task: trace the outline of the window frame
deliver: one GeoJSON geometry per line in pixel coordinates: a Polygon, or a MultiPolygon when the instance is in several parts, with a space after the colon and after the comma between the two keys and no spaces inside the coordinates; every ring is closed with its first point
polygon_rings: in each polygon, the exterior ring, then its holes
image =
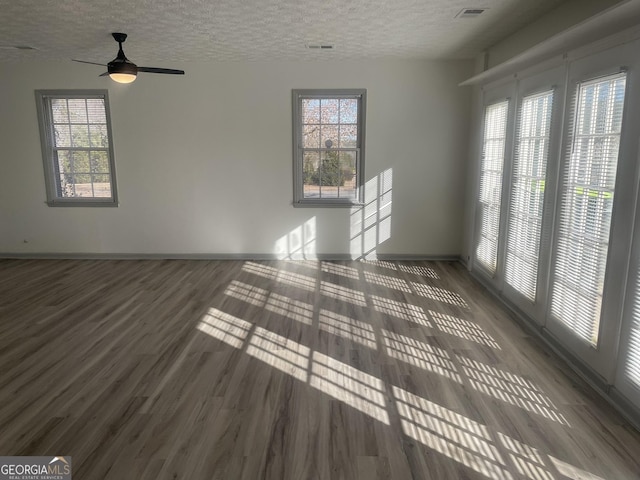
{"type": "Polygon", "coordinates": [[[543,84],[536,78],[536,88],[526,88],[520,83],[516,109],[514,116],[515,128],[513,134],[511,165],[511,174],[509,180],[508,199],[506,199],[507,215],[503,256],[504,291],[513,296],[514,300],[526,309],[532,308],[539,300],[543,293],[540,287],[541,279],[540,270],[546,265],[544,251],[546,247],[545,240],[547,236],[548,206],[550,196],[547,192],[554,184],[550,176],[550,168],[555,166],[557,134],[553,133],[556,127],[558,106],[562,104],[564,92],[562,87],[558,88],[556,84],[543,84]],[[521,146],[523,141],[522,130],[524,118],[524,103],[533,97],[538,98],[544,95],[550,95],[551,99],[549,106],[547,132],[545,140],[546,146],[546,151],[542,153],[545,166],[543,179],[544,191],[540,204],[539,229],[535,238],[528,238],[537,241],[534,277],[533,282],[533,297],[529,296],[519,288],[510,282],[510,275],[516,271],[510,269],[509,254],[513,252],[513,257],[521,259],[522,251],[511,250],[513,238],[511,234],[515,225],[520,226],[524,224],[517,220],[515,202],[517,198],[517,186],[523,177],[521,167],[527,161],[522,156],[521,146]]]}
{"type": "Polygon", "coordinates": [[[507,81],[501,80],[485,86],[482,89],[478,114],[480,128],[478,132],[477,143],[478,150],[474,154],[475,167],[473,237],[471,253],[472,269],[480,275],[487,281],[495,285],[502,285],[502,275],[504,258],[501,254],[504,250],[505,236],[500,234],[506,230],[506,212],[509,207],[505,202],[508,195],[508,184],[511,174],[511,162],[513,151],[513,131],[515,127],[514,116],[517,90],[516,83],[509,79],[507,81]],[[508,102],[506,124],[506,133],[503,156],[501,188],[501,202],[498,223],[498,230],[496,267],[493,271],[479,259],[477,251],[482,234],[482,208],[480,208],[480,197],[481,193],[484,150],[486,112],[488,107],[506,101],[508,102]]]}
{"type": "Polygon", "coordinates": [[[51,207],[118,207],[118,201],[115,160],[108,93],[107,89],[77,90],[61,89],[59,90],[36,90],[35,95],[42,151],[47,201],[47,205],[51,207]],[[55,163],[54,127],[50,100],[55,98],[66,99],[102,99],[104,103],[107,135],[109,145],[106,150],[108,155],[111,197],[64,197],[59,194],[58,181],[56,177],[55,163]]]}
{"type": "Polygon", "coordinates": [[[366,103],[367,89],[292,89],[293,154],[293,207],[343,207],[362,206],[364,202],[364,196],[363,187],[364,183],[366,112],[366,103]],[[356,147],[351,150],[356,150],[356,198],[304,198],[303,162],[304,150],[302,146],[302,113],[301,104],[302,100],[310,98],[327,99],[355,98],[359,98],[358,107],[357,136],[356,147]]]}
{"type": "Polygon", "coordinates": [[[561,159],[564,151],[562,146],[566,135],[565,124],[566,90],[567,76],[566,65],[562,64],[558,66],[518,78],[516,89],[516,100],[515,104],[511,172],[508,186],[509,198],[505,200],[505,205],[508,209],[505,230],[505,242],[503,250],[499,256],[503,266],[503,280],[496,284],[504,298],[526,315],[532,322],[541,327],[546,324],[547,300],[549,285],[549,271],[551,267],[552,239],[556,200],[556,193],[561,159]],[[512,207],[511,191],[513,187],[518,136],[518,121],[523,100],[529,96],[553,89],[553,103],[546,172],[544,200],[542,210],[542,227],[539,241],[536,298],[532,301],[508,283],[506,273],[507,265],[508,233],[512,219],[510,214],[512,207]]]}

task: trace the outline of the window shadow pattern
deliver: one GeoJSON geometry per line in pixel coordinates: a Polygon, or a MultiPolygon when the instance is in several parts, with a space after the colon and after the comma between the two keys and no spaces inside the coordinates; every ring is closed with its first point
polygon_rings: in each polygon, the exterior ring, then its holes
{"type": "MultiPolygon", "coordinates": [[[[392,418],[398,418],[403,434],[452,461],[491,479],[531,478],[536,479],[587,478],[593,480],[603,480],[598,476],[506,435],[502,432],[372,374],[331,356],[330,352],[319,351],[302,341],[303,336],[293,340],[248,320],[234,316],[212,306],[196,327],[199,331],[283,373],[387,426],[392,426],[392,418]]],[[[265,310],[285,319],[293,319],[300,328],[315,328],[320,332],[339,337],[449,381],[465,385],[506,405],[536,415],[563,428],[572,428],[565,417],[544,392],[530,380],[503,369],[474,360],[419,339],[406,336],[364,321],[365,315],[356,318],[344,313],[354,308],[381,315],[389,321],[402,321],[419,325],[422,336],[430,330],[478,344],[493,351],[502,348],[479,324],[432,310],[424,311],[417,297],[412,303],[397,300],[398,290],[391,284],[386,286],[394,299],[321,280],[322,276],[345,270],[327,265],[318,269],[319,279],[252,262],[246,262],[242,270],[247,274],[298,288],[306,292],[313,283],[317,302],[308,303],[237,280],[232,280],[224,291],[225,296],[265,310]],[[320,306],[323,296],[345,305],[345,311],[335,312],[320,306]]],[[[442,288],[430,287],[439,294],[430,300],[454,299],[458,306],[467,304],[460,295],[442,288]]],[[[381,285],[373,281],[377,294],[381,285]]],[[[422,296],[420,289],[415,289],[418,298],[422,296]]]]}

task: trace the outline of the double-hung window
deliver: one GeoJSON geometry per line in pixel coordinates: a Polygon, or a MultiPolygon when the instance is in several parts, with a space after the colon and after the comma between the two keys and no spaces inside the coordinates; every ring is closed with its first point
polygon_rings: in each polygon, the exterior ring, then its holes
{"type": "Polygon", "coordinates": [[[47,203],[51,206],[117,206],[117,198],[114,161],[107,90],[75,91],[66,90],[52,91],[38,90],[36,94],[36,98],[40,128],[47,195],[47,203]]]}
{"type": "Polygon", "coordinates": [[[366,90],[293,90],[294,190],[294,206],[347,206],[362,203],[362,186],[364,175],[364,142],[366,90]]]}

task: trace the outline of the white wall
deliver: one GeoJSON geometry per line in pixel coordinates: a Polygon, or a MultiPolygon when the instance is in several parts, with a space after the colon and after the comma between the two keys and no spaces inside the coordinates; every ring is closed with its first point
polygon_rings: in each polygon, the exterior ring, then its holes
{"type": "Polygon", "coordinates": [[[349,209],[292,208],[292,181],[291,88],[368,88],[365,176],[369,180],[386,170],[393,169],[393,197],[390,238],[376,246],[377,253],[404,255],[449,255],[461,252],[470,97],[470,90],[457,87],[458,82],[472,75],[473,62],[381,61],[288,63],[222,63],[167,65],[186,70],[185,78],[144,74],[132,85],[119,85],[98,76],[102,68],[65,62],[63,67],[54,63],[20,63],[0,66],[0,253],[193,254],[276,254],[278,241],[303,224],[315,225],[315,244],[306,250],[322,254],[350,254],[350,239],[354,234],[349,209]],[[66,208],[47,207],[34,89],[109,88],[120,206],[116,208],[66,208]]]}
{"type": "Polygon", "coordinates": [[[556,8],[544,15],[534,22],[528,25],[489,48],[486,53],[489,68],[493,67],[532,47],[554,35],[558,34],[615,5],[624,2],[620,0],[569,0],[562,3],[556,8]]]}

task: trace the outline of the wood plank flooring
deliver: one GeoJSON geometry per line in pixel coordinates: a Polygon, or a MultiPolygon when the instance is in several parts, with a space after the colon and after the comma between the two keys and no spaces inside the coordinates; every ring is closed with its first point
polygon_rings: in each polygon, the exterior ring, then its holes
{"type": "Polygon", "coordinates": [[[518,327],[459,264],[443,262],[333,262],[0,260],[0,455],[71,455],[75,479],[525,479],[538,480],[567,479],[611,480],[640,478],[640,435],[560,362],[518,327]]]}

